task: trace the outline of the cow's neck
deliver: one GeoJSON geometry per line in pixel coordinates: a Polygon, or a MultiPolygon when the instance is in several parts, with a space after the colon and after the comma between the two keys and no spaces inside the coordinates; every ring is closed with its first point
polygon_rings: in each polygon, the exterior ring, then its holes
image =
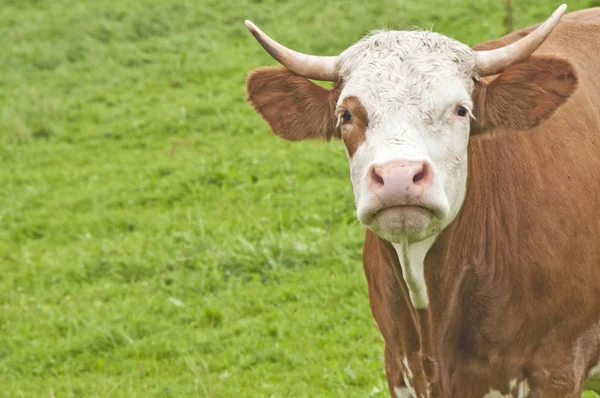
{"type": "Polygon", "coordinates": [[[419,309],[424,309],[428,307],[429,301],[425,277],[424,263],[426,255],[435,240],[436,236],[434,236],[425,240],[413,243],[409,243],[406,237],[401,243],[392,243],[396,251],[401,267],[401,275],[398,275],[396,268],[395,272],[398,279],[403,279],[408,289],[411,302],[414,308],[419,309]]]}
{"type": "MultiPolygon", "coordinates": [[[[477,351],[477,338],[472,330],[460,326],[479,322],[477,311],[472,312],[473,308],[487,304],[487,296],[478,295],[480,289],[490,292],[496,287],[502,272],[494,272],[493,251],[488,244],[494,240],[487,227],[489,214],[494,208],[487,195],[479,195],[470,190],[465,203],[455,221],[438,235],[420,242],[386,243],[381,250],[397,254],[398,262],[392,261],[388,265],[398,283],[406,287],[413,308],[412,315],[414,330],[402,324],[406,334],[414,333],[413,337],[419,344],[402,346],[403,353],[410,356],[418,352],[419,366],[427,381],[437,380],[440,386],[450,386],[450,375],[466,354],[472,354],[477,351]]],[[[510,294],[501,297],[508,299],[510,294]]]]}
{"type": "MultiPolygon", "coordinates": [[[[457,363],[457,358],[469,354],[476,355],[486,351],[491,338],[499,347],[510,341],[521,328],[524,318],[507,304],[513,301],[514,272],[510,272],[511,263],[503,259],[507,256],[501,254],[516,249],[518,240],[512,228],[499,228],[497,224],[515,218],[504,216],[512,211],[517,202],[507,201],[506,192],[502,195],[494,190],[495,179],[489,177],[489,170],[498,169],[489,164],[489,151],[476,150],[470,153],[467,190],[461,210],[452,223],[442,230],[426,251],[424,262],[424,274],[430,299],[428,309],[433,334],[439,345],[437,355],[441,367],[457,363]],[[507,324],[505,311],[509,311],[511,324],[507,324]],[[461,328],[461,325],[478,325],[472,328],[461,328]],[[454,352],[458,347],[461,353],[454,352]],[[506,329],[506,333],[499,332],[506,329]]],[[[479,141],[471,142],[472,148],[479,149],[479,141]]],[[[521,275],[528,270],[521,270],[521,275]]]]}

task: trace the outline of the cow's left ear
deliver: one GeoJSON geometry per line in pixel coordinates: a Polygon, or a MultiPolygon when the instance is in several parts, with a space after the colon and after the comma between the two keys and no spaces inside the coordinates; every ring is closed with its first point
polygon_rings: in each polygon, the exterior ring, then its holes
{"type": "Polygon", "coordinates": [[[531,57],[526,61],[507,68],[499,76],[488,82],[484,80],[477,82],[473,95],[473,99],[475,106],[475,119],[471,124],[471,133],[476,135],[494,127],[505,127],[518,130],[526,130],[536,126],[552,115],[575,91],[578,81],[574,68],[568,61],[550,57],[531,57]]]}

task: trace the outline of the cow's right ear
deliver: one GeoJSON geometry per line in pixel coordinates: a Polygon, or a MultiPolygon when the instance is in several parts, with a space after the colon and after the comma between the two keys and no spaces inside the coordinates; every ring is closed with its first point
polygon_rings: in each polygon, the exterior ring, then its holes
{"type": "Polygon", "coordinates": [[[305,78],[294,73],[286,68],[280,67],[262,67],[250,72],[247,78],[247,100],[253,107],[269,124],[273,132],[277,135],[291,141],[296,141],[310,139],[330,139],[337,136],[335,113],[336,102],[339,97],[339,90],[335,89],[329,90],[316,84],[305,78]]]}

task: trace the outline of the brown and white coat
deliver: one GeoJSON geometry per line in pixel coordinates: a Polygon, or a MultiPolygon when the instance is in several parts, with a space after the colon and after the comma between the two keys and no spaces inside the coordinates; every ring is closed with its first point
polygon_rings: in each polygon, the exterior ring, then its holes
{"type": "Polygon", "coordinates": [[[592,9],[566,15],[559,24],[564,7],[537,29],[530,27],[472,49],[452,39],[427,31],[380,31],[367,36],[336,57],[322,58],[295,53],[279,46],[249,22],[252,32],[272,55],[288,67],[262,67],[250,73],[247,82],[248,100],[277,135],[289,140],[340,138],[344,143],[350,164],[350,174],[359,219],[367,228],[362,254],[372,312],[385,342],[385,368],[391,394],[400,397],[579,397],[589,376],[598,371],[600,356],[600,189],[600,22],[600,10],[592,9]],[[306,77],[336,81],[330,90],[309,81],[306,77]]]}

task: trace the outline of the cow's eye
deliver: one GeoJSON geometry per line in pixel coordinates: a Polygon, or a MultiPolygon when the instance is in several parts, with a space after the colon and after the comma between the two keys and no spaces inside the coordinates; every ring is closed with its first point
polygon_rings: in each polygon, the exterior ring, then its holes
{"type": "Polygon", "coordinates": [[[460,105],[456,107],[455,113],[460,117],[465,117],[468,113],[468,112],[467,108],[461,105],[460,105]]]}
{"type": "Polygon", "coordinates": [[[351,121],[352,120],[352,116],[349,111],[345,110],[342,114],[341,116],[343,123],[347,123],[351,121]]]}

